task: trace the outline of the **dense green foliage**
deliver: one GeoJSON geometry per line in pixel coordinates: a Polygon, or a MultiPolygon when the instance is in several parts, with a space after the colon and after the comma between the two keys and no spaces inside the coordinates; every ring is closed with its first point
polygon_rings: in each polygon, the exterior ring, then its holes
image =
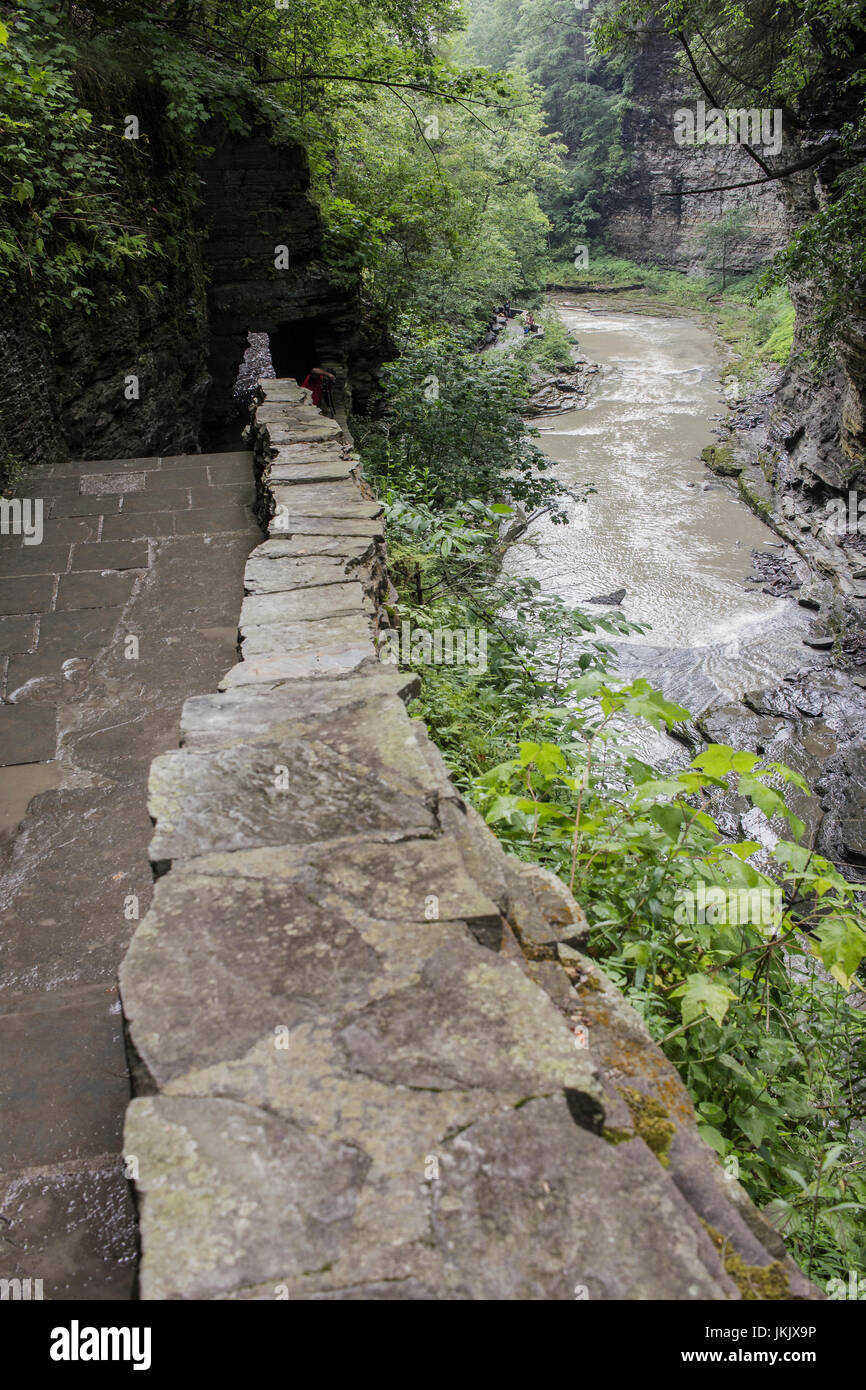
{"type": "Polygon", "coordinates": [[[41,16],[47,35],[29,10],[19,9],[0,30],[0,82],[3,88],[0,152],[0,285],[7,293],[24,285],[37,305],[46,313],[54,303],[91,305],[92,291],[87,277],[95,271],[113,272],[119,285],[123,260],[144,257],[149,243],[140,221],[128,209],[119,129],[96,121],[76,90],[69,64],[73,51],[57,28],[57,17],[51,13],[41,16]]]}
{"type": "Polygon", "coordinates": [[[492,503],[499,501],[506,485],[510,501],[532,508],[553,509],[554,520],[562,514],[556,502],[563,487],[544,473],[553,465],[533,442],[520,410],[528,401],[528,373],[518,360],[503,352],[479,355],[455,333],[443,331],[438,335],[406,340],[401,357],[386,369],[386,409],[361,434],[368,470],[387,488],[397,479],[402,497],[410,501],[429,501],[436,507],[449,508],[469,497],[492,503]]]}
{"type": "Polygon", "coordinates": [[[543,117],[525,85],[516,80],[511,85],[512,106],[500,111],[425,101],[419,107],[380,90],[348,117],[335,139],[335,158],[321,166],[317,187],[328,227],[331,263],[361,280],[367,295],[390,323],[409,315],[417,322],[448,322],[477,329],[487,320],[492,306],[504,298],[541,289],[545,280],[548,222],[539,205],[535,190],[561,182],[557,143],[542,133],[543,117]]]}
{"type": "Polygon", "coordinates": [[[363,286],[366,297],[388,324],[406,314],[479,328],[497,298],[542,287],[549,224],[538,203],[537,190],[563,185],[558,142],[543,131],[544,115],[525,81],[448,61],[448,35],[463,23],[453,0],[380,0],[334,7],[317,0],[292,0],[284,7],[185,0],[165,4],[99,0],[86,7],[50,0],[1,5],[6,43],[0,65],[7,141],[0,150],[0,198],[10,231],[0,243],[0,270],[7,291],[23,290],[65,303],[92,303],[93,278],[103,272],[122,289],[121,260],[170,253],[160,220],[135,202],[135,160],[152,158],[145,120],[142,140],[124,140],[123,111],[142,114],[141,102],[154,102],[192,152],[208,120],[217,116],[241,133],[263,119],[277,138],[304,144],[326,227],[326,251],[336,274],[363,286]]]}
{"type": "Polygon", "coordinates": [[[630,98],[630,72],[627,57],[601,55],[592,42],[592,22],[587,10],[576,7],[572,0],[472,0],[466,45],[474,58],[494,68],[507,68],[524,73],[540,91],[551,130],[561,135],[565,142],[567,181],[563,188],[548,190],[544,205],[553,222],[553,246],[571,246],[574,241],[583,241],[599,221],[604,195],[629,163],[620,138],[621,117],[630,98]]]}

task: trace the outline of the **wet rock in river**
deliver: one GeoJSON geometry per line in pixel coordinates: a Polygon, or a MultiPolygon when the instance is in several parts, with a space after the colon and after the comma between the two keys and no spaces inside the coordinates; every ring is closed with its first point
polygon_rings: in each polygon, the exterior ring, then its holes
{"type": "Polygon", "coordinates": [[[605,596],[598,596],[587,599],[586,601],[593,604],[601,605],[620,606],[626,594],[626,588],[621,588],[605,596]]]}
{"type": "Polygon", "coordinates": [[[584,404],[591,379],[599,370],[597,364],[588,362],[582,355],[576,355],[572,370],[563,369],[555,373],[534,373],[532,378],[533,392],[530,398],[531,409],[537,414],[557,414],[581,408],[584,404]]]}

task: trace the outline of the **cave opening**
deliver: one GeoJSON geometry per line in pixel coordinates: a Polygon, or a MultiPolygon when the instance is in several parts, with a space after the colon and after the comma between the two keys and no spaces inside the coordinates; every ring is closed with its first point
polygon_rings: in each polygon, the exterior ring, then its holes
{"type": "Polygon", "coordinates": [[[275,377],[280,378],[293,378],[301,384],[313,367],[320,365],[318,360],[323,348],[323,335],[321,322],[316,319],[302,319],[280,324],[269,336],[271,358],[275,377]]]}
{"type": "Polygon", "coordinates": [[[261,378],[273,377],[274,373],[267,332],[248,330],[246,337],[246,346],[237,368],[228,406],[217,418],[204,421],[202,429],[201,447],[203,452],[224,452],[243,450],[242,432],[249,423],[249,414],[257,382],[261,378]]]}
{"type": "Polygon", "coordinates": [[[217,356],[222,381],[234,378],[230,399],[218,414],[203,423],[200,446],[204,452],[225,452],[243,449],[242,434],[249,421],[249,414],[257,382],[263,378],[290,378],[302,383],[314,366],[320,365],[319,355],[326,351],[327,337],[323,319],[308,318],[279,323],[270,332],[251,329],[246,333],[246,346],[239,361],[238,356],[243,339],[233,338],[231,350],[224,346],[222,359],[217,356]]]}

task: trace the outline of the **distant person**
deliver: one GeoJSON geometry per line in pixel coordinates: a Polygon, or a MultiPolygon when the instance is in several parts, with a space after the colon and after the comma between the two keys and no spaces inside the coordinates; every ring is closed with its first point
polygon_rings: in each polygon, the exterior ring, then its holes
{"type": "Polygon", "coordinates": [[[334,374],[321,367],[313,367],[302,382],[300,382],[301,387],[310,390],[312,397],[313,404],[318,407],[326,387],[336,382],[336,378],[334,374]]]}
{"type": "Polygon", "coordinates": [[[536,322],[532,313],[527,311],[524,317],[524,336],[525,336],[535,331],[537,327],[536,322]]]}

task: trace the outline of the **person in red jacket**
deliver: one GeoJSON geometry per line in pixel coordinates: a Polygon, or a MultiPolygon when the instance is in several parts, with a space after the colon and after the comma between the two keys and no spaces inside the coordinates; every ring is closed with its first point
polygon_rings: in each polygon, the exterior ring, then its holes
{"type": "Polygon", "coordinates": [[[321,367],[313,367],[300,385],[311,391],[313,404],[318,407],[325,387],[335,382],[336,378],[334,374],[321,367]]]}

